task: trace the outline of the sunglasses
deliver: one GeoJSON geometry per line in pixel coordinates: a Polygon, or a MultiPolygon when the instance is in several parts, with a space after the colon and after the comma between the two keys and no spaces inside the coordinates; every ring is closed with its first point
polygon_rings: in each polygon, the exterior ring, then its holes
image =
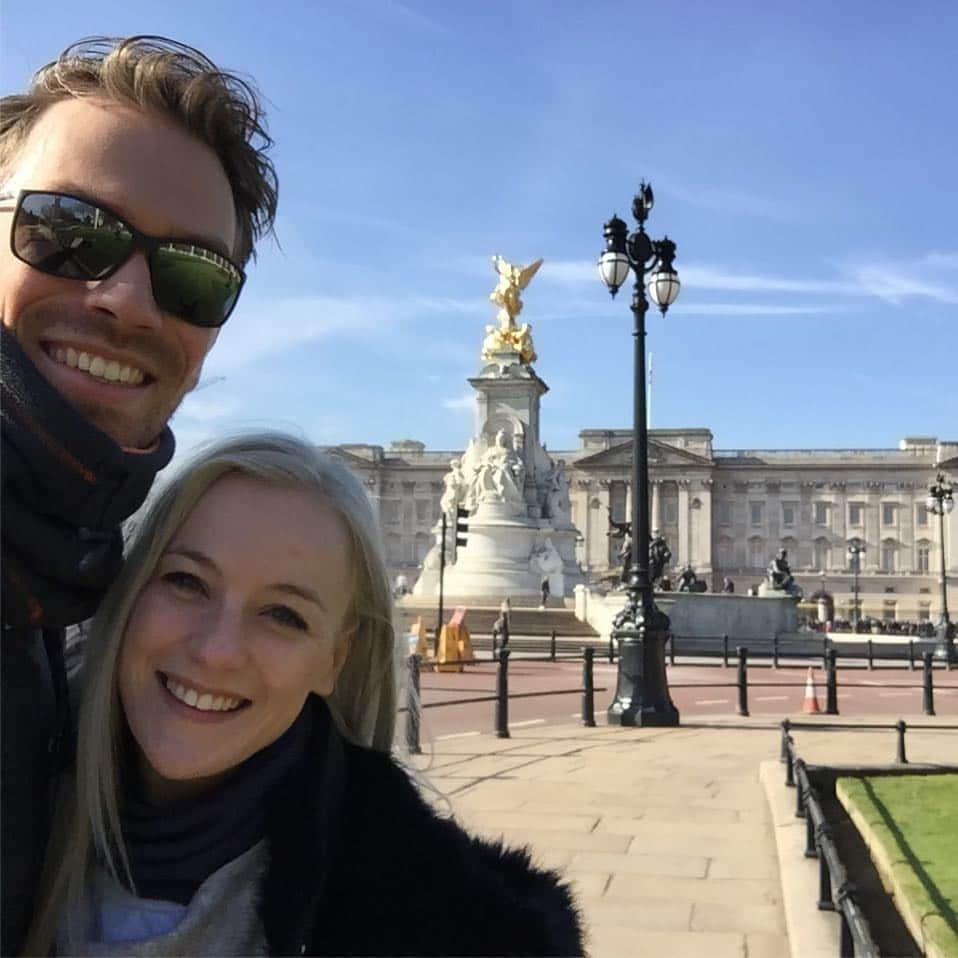
{"type": "Polygon", "coordinates": [[[223,325],[234,308],[245,280],[244,270],[219,252],[190,240],[159,238],[142,233],[106,207],[70,194],[24,190],[18,194],[11,234],[11,251],[20,261],[47,274],[61,278],[89,281],[105,280],[119,270],[138,249],[147,253],[153,298],[160,309],[198,327],[215,328],[223,325]]]}

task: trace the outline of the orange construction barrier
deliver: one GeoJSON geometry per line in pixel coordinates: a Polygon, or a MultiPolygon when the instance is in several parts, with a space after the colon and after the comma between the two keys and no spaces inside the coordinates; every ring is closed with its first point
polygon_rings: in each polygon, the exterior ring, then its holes
{"type": "Polygon", "coordinates": [[[819,714],[821,710],[818,703],[814,679],[814,674],[813,667],[808,667],[805,692],[802,712],[812,714],[819,714]]]}

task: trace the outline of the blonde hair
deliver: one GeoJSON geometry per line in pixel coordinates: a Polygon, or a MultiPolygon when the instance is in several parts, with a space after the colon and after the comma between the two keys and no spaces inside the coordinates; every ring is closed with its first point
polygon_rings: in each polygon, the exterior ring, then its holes
{"type": "Polygon", "coordinates": [[[350,535],[355,587],[350,615],[355,628],[348,656],[327,703],[334,720],[345,737],[358,744],[388,753],[393,743],[397,698],[392,599],[376,518],[360,481],[341,463],[312,445],[285,434],[271,432],[246,435],[220,441],[203,451],[174,476],[146,508],[135,529],[123,569],[101,605],[90,631],[80,713],[75,786],[62,789],[59,817],[65,837],[51,841],[43,886],[47,893],[28,940],[29,953],[47,953],[63,920],[78,922],[86,897],[90,865],[99,860],[117,880],[132,885],[119,822],[120,775],[126,726],[118,694],[116,676],[119,653],[133,606],[175,533],[211,486],[227,474],[240,474],[267,483],[309,488],[340,514],[350,535]]]}
{"type": "Polygon", "coordinates": [[[101,96],[133,105],[139,109],[169,117],[214,151],[231,186],[237,219],[237,240],[233,253],[242,264],[250,259],[256,241],[273,230],[278,198],[278,184],[275,170],[267,152],[273,143],[266,130],[264,112],[253,84],[219,68],[197,49],[157,35],[126,38],[92,37],[70,45],[56,60],[37,71],[27,92],[0,98],[0,180],[7,177],[22,146],[39,116],[52,104],[70,98],[101,96]]]}

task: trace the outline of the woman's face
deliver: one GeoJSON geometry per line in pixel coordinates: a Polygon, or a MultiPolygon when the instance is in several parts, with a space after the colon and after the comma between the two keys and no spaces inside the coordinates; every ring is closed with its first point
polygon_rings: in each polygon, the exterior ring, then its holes
{"type": "Polygon", "coordinates": [[[347,618],[353,596],[352,551],[346,524],[317,494],[300,488],[272,485],[236,475],[221,478],[205,493],[174,536],[133,607],[119,657],[118,680],[120,698],[138,750],[145,794],[157,801],[170,801],[206,786],[281,736],[298,716],[309,693],[329,694],[346,659],[353,623],[347,618]]]}

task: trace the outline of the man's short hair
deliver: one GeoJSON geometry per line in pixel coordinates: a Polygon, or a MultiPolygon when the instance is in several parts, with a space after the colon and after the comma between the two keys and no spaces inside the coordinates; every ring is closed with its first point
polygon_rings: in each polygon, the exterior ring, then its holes
{"type": "Polygon", "coordinates": [[[0,183],[10,175],[18,154],[35,122],[47,107],[66,98],[102,96],[172,119],[215,152],[231,186],[237,219],[236,258],[243,264],[251,258],[255,242],[272,231],[276,212],[278,187],[275,170],[267,152],[273,142],[266,131],[264,112],[257,92],[250,82],[220,69],[199,51],[184,44],[159,36],[138,36],[127,38],[93,37],[72,44],[59,57],[36,73],[27,92],[0,98],[0,183]]]}

